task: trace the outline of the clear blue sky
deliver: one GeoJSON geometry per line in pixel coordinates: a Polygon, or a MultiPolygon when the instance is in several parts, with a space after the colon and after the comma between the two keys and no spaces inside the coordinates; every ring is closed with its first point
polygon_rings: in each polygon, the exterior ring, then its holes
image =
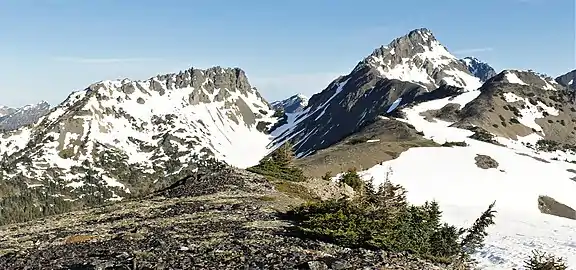
{"type": "Polygon", "coordinates": [[[259,0],[176,0],[172,1],[130,0],[0,0],[0,104],[15,106],[46,100],[52,104],[60,103],[72,91],[81,89],[98,80],[121,78],[145,79],[157,74],[173,72],[192,67],[204,68],[216,65],[241,67],[246,71],[252,84],[259,88],[267,99],[274,100],[299,92],[309,95],[320,91],[339,74],[346,74],[375,48],[415,28],[425,27],[431,29],[437,38],[457,56],[473,55],[488,62],[498,70],[506,68],[531,69],[554,76],[575,68],[575,9],[573,0],[443,0],[439,1],[419,0],[390,1],[376,0],[301,0],[281,1],[259,0]]]}

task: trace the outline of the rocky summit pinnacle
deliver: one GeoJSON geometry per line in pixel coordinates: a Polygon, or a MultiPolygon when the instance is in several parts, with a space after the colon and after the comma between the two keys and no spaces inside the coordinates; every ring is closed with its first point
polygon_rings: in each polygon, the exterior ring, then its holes
{"type": "Polygon", "coordinates": [[[469,71],[467,67],[448,51],[436,38],[431,31],[425,28],[422,28],[411,31],[405,35],[395,39],[386,46],[382,46],[376,50],[361,62],[357,65],[356,69],[360,69],[366,65],[376,70],[380,76],[390,79],[396,79],[411,82],[420,85],[430,91],[435,89],[442,85],[449,85],[472,90],[478,88],[481,84],[478,78],[474,77],[469,71]]]}

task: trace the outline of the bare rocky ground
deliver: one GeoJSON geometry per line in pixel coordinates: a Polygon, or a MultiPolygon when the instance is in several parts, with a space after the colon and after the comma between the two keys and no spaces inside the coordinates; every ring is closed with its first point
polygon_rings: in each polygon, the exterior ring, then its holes
{"type": "Polygon", "coordinates": [[[278,211],[314,198],[317,193],[305,190],[320,183],[302,185],[298,188],[269,182],[260,176],[214,163],[202,169],[198,173],[148,197],[45,218],[25,223],[0,226],[0,269],[316,269],[444,269],[429,263],[415,258],[408,254],[398,254],[360,249],[349,249],[323,242],[302,238],[296,234],[291,223],[279,217],[278,211]]]}

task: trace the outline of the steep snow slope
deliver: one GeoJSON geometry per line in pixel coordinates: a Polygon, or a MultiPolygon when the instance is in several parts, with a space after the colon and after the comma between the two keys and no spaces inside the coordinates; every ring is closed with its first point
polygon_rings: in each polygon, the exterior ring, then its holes
{"type": "MultiPolygon", "coordinates": [[[[53,195],[72,201],[84,198],[89,189],[95,186],[105,191],[103,198],[117,200],[130,193],[138,193],[156,189],[180,177],[199,156],[212,156],[239,167],[255,165],[268,151],[266,147],[270,140],[269,136],[262,132],[267,126],[275,121],[269,117],[274,113],[269,105],[249,83],[243,70],[216,67],[205,70],[191,69],[176,74],[160,75],[144,81],[120,80],[98,82],[84,90],[73,93],[62,103],[33,125],[4,134],[0,141],[0,153],[3,178],[0,184],[13,183],[42,191],[55,184],[58,188],[49,188],[53,195]]],[[[25,187],[19,186],[23,192],[25,187]]]]}
{"type": "Polygon", "coordinates": [[[391,181],[403,185],[408,191],[408,198],[411,202],[419,204],[427,200],[437,200],[444,212],[444,220],[457,225],[468,227],[490,203],[496,200],[496,225],[490,228],[485,247],[475,255],[483,269],[510,269],[520,267],[533,249],[546,251],[566,258],[572,269],[576,269],[576,221],[544,214],[538,210],[538,196],[549,196],[562,203],[576,209],[576,185],[575,176],[576,164],[563,161],[576,161],[576,152],[561,152],[545,153],[536,151],[523,145],[520,141],[533,141],[539,138],[534,134],[517,141],[501,137],[495,138],[506,147],[467,138],[474,133],[468,130],[449,127],[452,123],[436,119],[430,123],[421,113],[431,110],[437,110],[449,103],[455,103],[463,106],[478,96],[479,91],[473,91],[451,98],[447,98],[425,102],[404,110],[406,119],[400,119],[413,125],[427,137],[439,143],[450,141],[464,141],[469,145],[465,147],[433,147],[413,148],[401,154],[397,159],[385,162],[360,173],[367,182],[372,178],[375,184],[382,183],[388,170],[392,170],[391,181]],[[494,159],[498,164],[497,168],[481,169],[475,164],[477,155],[485,155],[494,159]]]}

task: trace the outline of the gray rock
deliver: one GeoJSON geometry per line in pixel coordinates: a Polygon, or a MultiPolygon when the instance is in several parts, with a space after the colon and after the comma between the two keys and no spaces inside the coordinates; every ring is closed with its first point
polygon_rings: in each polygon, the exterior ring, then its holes
{"type": "Polygon", "coordinates": [[[548,196],[538,196],[538,208],[542,213],[556,216],[576,220],[576,211],[570,207],[557,201],[553,198],[548,196]]]}
{"type": "Polygon", "coordinates": [[[477,154],[475,158],[476,164],[479,168],[486,169],[496,168],[499,166],[498,162],[491,157],[490,156],[477,154]]]}

